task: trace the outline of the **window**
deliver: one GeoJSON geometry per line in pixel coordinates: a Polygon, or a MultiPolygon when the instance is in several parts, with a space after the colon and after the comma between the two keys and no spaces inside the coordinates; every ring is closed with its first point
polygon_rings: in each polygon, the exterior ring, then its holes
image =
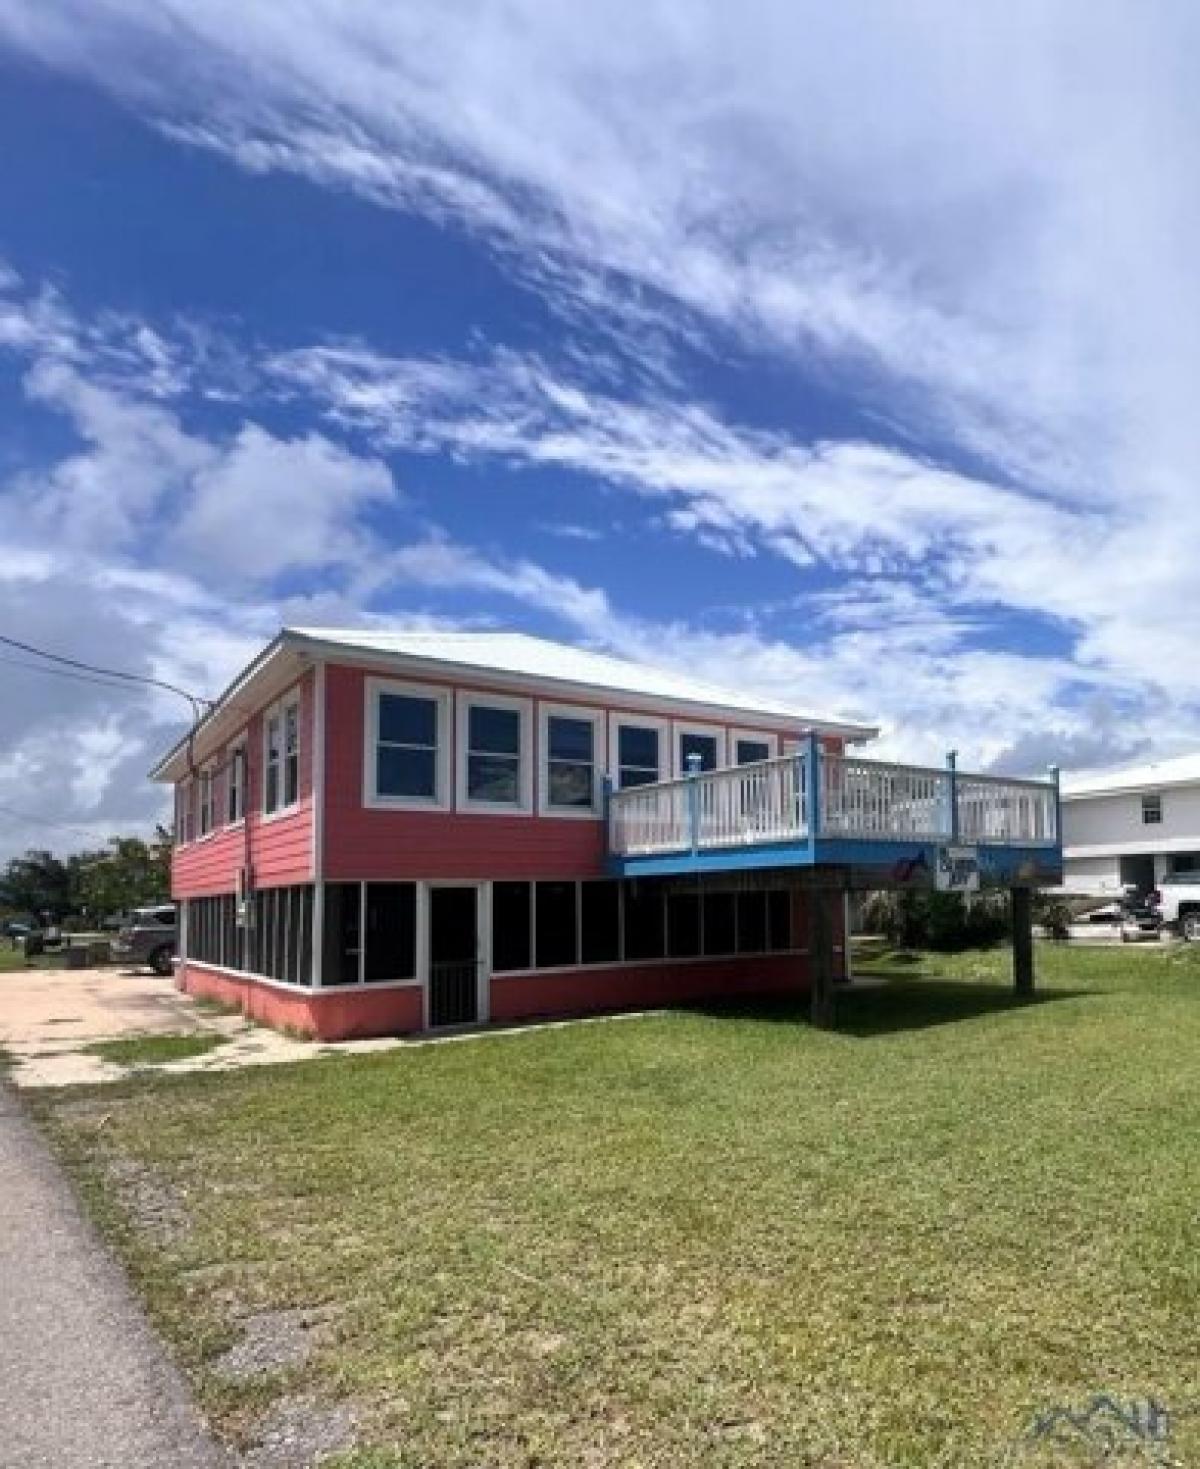
{"type": "Polygon", "coordinates": [[[449,747],[447,717],[449,694],[445,691],[426,686],[367,680],[366,748],[364,757],[365,797],[368,804],[447,809],[449,804],[449,747]]]}
{"type": "Polygon", "coordinates": [[[263,813],[269,815],[285,810],[297,804],[300,792],[300,700],[297,694],[267,710],[263,722],[263,813]]]}
{"type": "Polygon", "coordinates": [[[264,781],[263,810],[268,814],[275,812],[280,806],[280,778],[282,721],[279,713],[277,709],[267,714],[264,726],[264,781]]]}
{"type": "Polygon", "coordinates": [[[189,843],[194,839],[194,790],[193,783],[190,779],[180,782],[177,788],[177,804],[176,825],[177,843],[181,845],[189,843]]]}
{"type": "Polygon", "coordinates": [[[461,807],[526,813],[530,809],[531,771],[528,755],[529,702],[492,696],[467,696],[459,704],[459,798],[461,807]]]}
{"type": "Polygon", "coordinates": [[[741,765],[761,762],[773,758],[775,750],[773,738],[765,736],[736,734],[734,738],[734,764],[741,765]]]}
{"type": "Polygon", "coordinates": [[[233,825],[243,820],[245,811],[246,749],[244,742],[232,748],[227,758],[226,792],[226,824],[233,825]]]}
{"type": "Polygon", "coordinates": [[[689,958],[701,955],[701,898],[697,891],[672,891],[667,894],[666,905],[667,937],[667,955],[671,958],[689,958]]]}
{"type": "Polygon", "coordinates": [[[660,959],[664,957],[664,915],[663,892],[660,883],[642,880],[628,883],[625,888],[623,905],[624,927],[624,953],[626,961],[660,959]]]}
{"type": "Polygon", "coordinates": [[[207,767],[201,770],[199,778],[199,835],[203,837],[212,833],[214,824],[214,781],[212,767],[207,767]]]}
{"type": "Polygon", "coordinates": [[[535,964],[537,968],[570,967],[578,964],[577,941],[577,885],[573,882],[537,882],[535,892],[535,964]]]}
{"type": "Polygon", "coordinates": [[[739,954],[758,954],[767,951],[767,895],[765,891],[750,890],[737,893],[737,944],[739,954]]]}
{"type": "Polygon", "coordinates": [[[321,980],[323,986],[359,983],[360,977],[361,925],[361,885],[357,883],[330,883],[325,885],[323,897],[324,903],[321,980]]]}
{"type": "Polygon", "coordinates": [[[705,955],[718,957],[732,955],[736,948],[736,895],[731,892],[706,892],[703,896],[703,934],[705,955]]]}
{"type": "Polygon", "coordinates": [[[539,808],[542,813],[594,816],[599,813],[600,799],[598,772],[602,765],[602,717],[597,711],[544,704],[540,706],[542,765],[539,808]]]}
{"type": "Polygon", "coordinates": [[[699,756],[699,769],[704,772],[716,769],[725,764],[725,747],[724,732],[718,728],[707,726],[686,726],[676,725],[676,776],[686,775],[689,770],[689,756],[699,756]]]}
{"type": "Polygon", "coordinates": [[[1148,825],[1162,823],[1162,804],[1161,795],[1157,793],[1142,795],[1141,801],[1142,823],[1148,825]]]}
{"type": "Polygon", "coordinates": [[[253,895],[254,927],[247,931],[239,927],[237,919],[238,898],[235,894],[191,900],[187,906],[187,949],[189,957],[230,969],[242,970],[291,984],[306,986],[311,983],[313,887],[306,885],[261,890],[253,895]]]}
{"type": "Polygon", "coordinates": [[[289,807],[298,803],[300,791],[300,705],[298,699],[286,704],[283,711],[283,807],[289,807]]]}
{"type": "Polygon", "coordinates": [[[496,972],[524,970],[531,968],[531,884],[527,882],[495,882],[492,887],[492,969],[496,972]]]}
{"type": "Polygon", "coordinates": [[[636,723],[617,721],[615,725],[616,784],[619,789],[656,782],[662,778],[663,769],[662,752],[666,726],[657,722],[636,723]]]}
{"type": "Polygon", "coordinates": [[[581,963],[586,965],[613,962],[620,959],[620,883],[613,880],[584,881],[581,885],[581,963]]]}
{"type": "Polygon", "coordinates": [[[792,946],[791,927],[791,914],[792,910],[791,893],[786,889],[771,891],[768,895],[768,946],[771,951],[778,952],[790,950],[792,946]]]}
{"type": "Polygon", "coordinates": [[[416,885],[410,883],[369,883],[366,887],[366,937],[364,963],[364,977],[367,982],[383,982],[410,979],[416,975],[416,885]]]}

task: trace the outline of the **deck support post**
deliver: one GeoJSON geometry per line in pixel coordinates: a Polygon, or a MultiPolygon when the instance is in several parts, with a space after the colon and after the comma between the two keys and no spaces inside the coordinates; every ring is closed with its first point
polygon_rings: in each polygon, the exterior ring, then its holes
{"type": "Polygon", "coordinates": [[[808,890],[809,906],[809,938],[810,1016],[812,1025],[819,1029],[833,1029],[835,1022],[834,968],[833,959],[833,928],[830,919],[830,901],[834,891],[826,887],[815,887],[808,890]]]}
{"type": "Polygon", "coordinates": [[[806,814],[808,826],[808,845],[815,852],[822,821],[821,800],[821,748],[819,734],[814,730],[809,730],[804,753],[805,771],[806,814]]]}
{"type": "Polygon", "coordinates": [[[1035,992],[1035,980],[1032,911],[1033,890],[1025,885],[1011,889],[1011,910],[1014,993],[1021,998],[1032,998],[1035,992]]]}
{"type": "Polygon", "coordinates": [[[951,843],[955,845],[959,842],[960,830],[957,785],[957,751],[949,751],[946,757],[946,765],[948,773],[948,793],[949,807],[947,824],[951,843]]]}

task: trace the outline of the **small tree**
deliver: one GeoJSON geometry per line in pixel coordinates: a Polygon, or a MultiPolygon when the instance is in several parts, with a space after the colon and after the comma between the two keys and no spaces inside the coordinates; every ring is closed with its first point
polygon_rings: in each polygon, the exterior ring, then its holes
{"type": "Polygon", "coordinates": [[[10,859],[0,879],[0,902],[13,911],[40,919],[48,916],[53,922],[61,922],[73,907],[72,877],[70,866],[46,850],[29,850],[24,856],[10,859]]]}
{"type": "Polygon", "coordinates": [[[86,855],[80,859],[78,871],[78,902],[93,919],[103,919],[136,907],[165,901],[169,898],[170,880],[170,841],[160,827],[151,843],[132,837],[110,839],[109,850],[86,855]]]}

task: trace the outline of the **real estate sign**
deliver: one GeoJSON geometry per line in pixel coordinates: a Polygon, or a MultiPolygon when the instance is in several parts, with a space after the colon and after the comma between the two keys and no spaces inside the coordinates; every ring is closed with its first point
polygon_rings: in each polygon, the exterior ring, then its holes
{"type": "Polygon", "coordinates": [[[971,847],[948,846],[938,848],[935,870],[935,886],[937,890],[949,892],[972,892],[980,889],[980,868],[977,848],[971,847]]]}

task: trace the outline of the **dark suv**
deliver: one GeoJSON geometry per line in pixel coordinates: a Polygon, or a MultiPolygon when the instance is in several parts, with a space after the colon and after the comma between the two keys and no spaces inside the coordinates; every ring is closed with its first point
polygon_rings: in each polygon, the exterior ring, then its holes
{"type": "Polygon", "coordinates": [[[121,928],[112,946],[113,957],[120,962],[133,965],[147,964],[159,975],[170,975],[177,942],[177,917],[175,908],[171,903],[133,910],[127,924],[121,928]]]}

